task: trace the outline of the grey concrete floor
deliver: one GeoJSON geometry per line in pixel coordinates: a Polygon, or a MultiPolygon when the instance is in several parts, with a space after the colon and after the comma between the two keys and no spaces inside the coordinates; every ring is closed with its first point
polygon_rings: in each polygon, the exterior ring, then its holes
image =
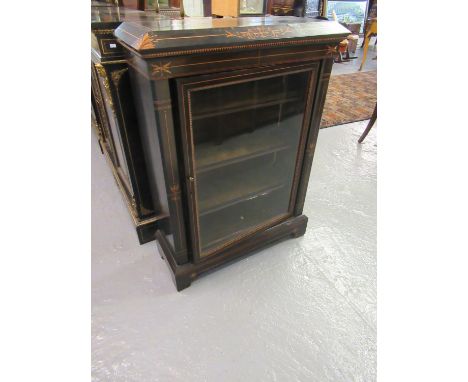
{"type": "Polygon", "coordinates": [[[92,381],[99,381],[334,381],[375,381],[376,374],[376,129],[372,130],[362,146],[356,142],[366,125],[365,121],[320,130],[304,212],[309,218],[307,231],[304,237],[288,240],[224,267],[194,282],[190,288],[177,293],[166,265],[159,255],[155,242],[139,246],[130,218],[104,158],[100,153],[93,134],[92,155],[92,381]]]}

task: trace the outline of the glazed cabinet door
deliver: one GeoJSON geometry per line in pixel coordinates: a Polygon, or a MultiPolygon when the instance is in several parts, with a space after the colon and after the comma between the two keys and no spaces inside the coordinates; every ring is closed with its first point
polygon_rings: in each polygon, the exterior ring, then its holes
{"type": "Polygon", "coordinates": [[[285,220],[293,215],[298,182],[300,177],[305,144],[310,124],[310,118],[317,78],[318,64],[269,67],[258,69],[179,79],[177,83],[180,111],[182,145],[184,154],[190,229],[195,262],[217,254],[262,230],[266,229],[285,220]]]}

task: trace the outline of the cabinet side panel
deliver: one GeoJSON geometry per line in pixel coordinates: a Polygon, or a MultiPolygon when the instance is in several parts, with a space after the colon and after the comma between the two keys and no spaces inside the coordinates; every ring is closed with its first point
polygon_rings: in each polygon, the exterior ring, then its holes
{"type": "Polygon", "coordinates": [[[167,79],[151,81],[153,93],[153,108],[159,136],[161,155],[163,159],[163,168],[166,181],[166,191],[169,208],[170,216],[171,233],[173,234],[174,252],[176,260],[178,264],[185,264],[188,260],[187,245],[183,203],[182,202],[182,192],[180,178],[179,163],[177,153],[176,141],[174,131],[173,108],[169,83],[167,79]]]}
{"type": "Polygon", "coordinates": [[[137,212],[140,218],[146,217],[155,213],[148,184],[146,166],[142,150],[140,134],[138,124],[128,69],[126,64],[115,65],[112,70],[111,77],[115,92],[117,116],[119,120],[119,132],[122,138],[123,148],[125,152],[126,162],[128,166],[128,171],[132,186],[137,212]]]}
{"type": "Polygon", "coordinates": [[[171,96],[168,80],[163,78],[156,80],[151,80],[148,75],[148,65],[138,57],[129,55],[128,61],[134,97],[143,148],[154,205],[158,213],[169,215],[169,223],[164,228],[164,232],[167,236],[167,240],[173,247],[176,260],[178,264],[185,264],[188,260],[186,240],[184,213],[182,202],[182,194],[180,188],[179,171],[174,133],[171,96]]]}
{"type": "Polygon", "coordinates": [[[129,66],[129,71],[132,83],[132,87],[141,139],[142,143],[143,152],[147,168],[148,181],[154,208],[159,213],[167,213],[169,212],[165,189],[165,182],[160,149],[160,144],[158,135],[154,127],[156,123],[152,106],[152,94],[149,82],[137,71],[129,66]]]}

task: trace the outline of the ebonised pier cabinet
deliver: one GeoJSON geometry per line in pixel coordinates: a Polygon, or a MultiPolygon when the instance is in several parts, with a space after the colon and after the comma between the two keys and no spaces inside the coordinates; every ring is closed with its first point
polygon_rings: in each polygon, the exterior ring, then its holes
{"type": "Polygon", "coordinates": [[[125,59],[124,50],[113,34],[114,30],[124,21],[141,22],[152,20],[166,19],[166,17],[158,15],[153,12],[143,12],[119,7],[109,4],[100,3],[99,6],[91,6],[91,66],[92,110],[94,118],[94,126],[102,153],[106,156],[117,184],[124,198],[135,226],[140,243],[144,243],[155,239],[155,233],[159,226],[164,227],[169,217],[163,213],[153,204],[142,150],[141,141],[129,77],[128,66],[125,59]]]}
{"type": "Polygon", "coordinates": [[[304,235],[308,219],[302,213],[328,83],[338,43],[350,33],[338,23],[324,20],[289,17],[250,17],[236,19],[188,18],[184,20],[161,20],[140,23],[124,22],[114,32],[126,53],[152,202],[168,217],[168,224],[157,228],[156,236],[160,250],[170,266],[178,290],[186,288],[202,273],[233,259],[272,244],[279,240],[304,235]]]}

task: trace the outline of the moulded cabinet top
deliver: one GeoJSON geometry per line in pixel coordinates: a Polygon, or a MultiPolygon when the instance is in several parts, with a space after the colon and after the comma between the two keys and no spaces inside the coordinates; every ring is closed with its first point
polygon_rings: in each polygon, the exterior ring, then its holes
{"type": "Polygon", "coordinates": [[[259,46],[273,46],[296,40],[295,43],[303,44],[337,43],[351,33],[337,22],[319,19],[277,16],[267,16],[265,17],[216,18],[209,17],[177,19],[163,19],[151,21],[137,22],[129,21],[121,24],[114,33],[126,46],[142,55],[165,52],[165,55],[173,55],[205,48],[231,49],[232,47],[259,46]]]}

